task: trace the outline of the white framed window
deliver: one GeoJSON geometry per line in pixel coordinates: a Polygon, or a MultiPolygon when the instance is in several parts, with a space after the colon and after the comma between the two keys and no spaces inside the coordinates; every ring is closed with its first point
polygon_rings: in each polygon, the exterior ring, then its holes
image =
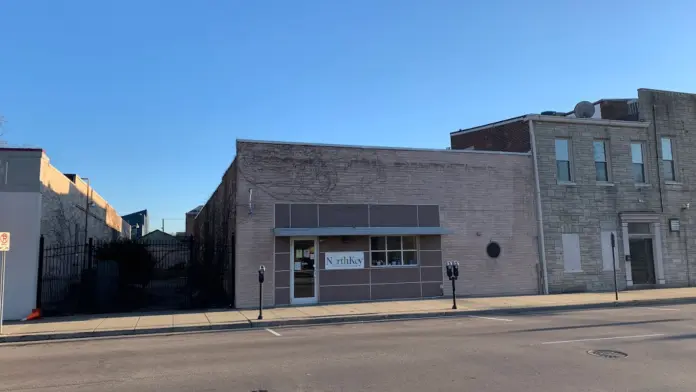
{"type": "Polygon", "coordinates": [[[673,153],[673,143],[672,139],[664,136],[661,140],[663,168],[664,173],[664,177],[666,181],[676,181],[676,174],[674,158],[673,153]]]}
{"type": "Polygon", "coordinates": [[[607,154],[606,150],[607,144],[605,140],[594,140],[593,143],[594,161],[595,165],[596,181],[599,182],[609,182],[609,167],[607,158],[607,154]]]}
{"type": "Polygon", "coordinates": [[[409,266],[414,266],[418,265],[417,236],[374,236],[370,238],[370,252],[371,266],[376,267],[409,266]]]}
{"type": "Polygon", "coordinates": [[[572,175],[570,143],[570,139],[556,139],[555,142],[556,166],[557,168],[557,178],[559,182],[572,182],[572,175]]]}
{"type": "Polygon", "coordinates": [[[579,238],[579,234],[570,233],[572,234],[562,234],[563,258],[564,268],[565,272],[582,272],[579,238]]]}
{"type": "Polygon", "coordinates": [[[644,156],[644,143],[640,142],[632,142],[631,145],[632,172],[633,174],[634,182],[639,183],[646,183],[645,171],[644,156]]]}

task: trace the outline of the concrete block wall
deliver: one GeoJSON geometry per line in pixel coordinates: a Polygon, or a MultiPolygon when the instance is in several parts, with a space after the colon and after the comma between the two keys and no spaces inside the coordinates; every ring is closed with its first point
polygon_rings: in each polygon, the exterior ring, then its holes
{"type": "MultiPolygon", "coordinates": [[[[274,237],[272,233],[275,203],[326,203],[439,204],[442,226],[455,232],[442,237],[443,260],[458,260],[462,264],[458,292],[464,295],[534,294],[538,292],[536,225],[534,210],[532,163],[530,155],[456,151],[418,150],[237,141],[236,244],[236,305],[243,308],[256,306],[258,299],[257,270],[261,263],[268,267],[264,304],[274,305],[274,237]],[[499,259],[490,259],[484,251],[489,241],[498,241],[503,248],[499,259]],[[253,196],[249,206],[249,189],[253,196]]],[[[449,285],[445,285],[445,294],[452,291],[449,285]]]]}

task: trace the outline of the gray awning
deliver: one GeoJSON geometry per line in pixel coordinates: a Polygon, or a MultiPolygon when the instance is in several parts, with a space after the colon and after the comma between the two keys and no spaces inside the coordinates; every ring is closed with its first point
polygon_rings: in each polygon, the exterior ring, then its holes
{"type": "Polygon", "coordinates": [[[323,227],[319,228],[277,228],[273,229],[274,234],[279,237],[324,236],[357,236],[380,235],[438,235],[451,234],[453,231],[438,227],[323,227]]]}

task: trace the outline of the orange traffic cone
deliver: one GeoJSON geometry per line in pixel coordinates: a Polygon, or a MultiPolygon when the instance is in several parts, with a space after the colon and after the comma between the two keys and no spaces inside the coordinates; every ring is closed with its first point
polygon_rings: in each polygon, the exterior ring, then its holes
{"type": "Polygon", "coordinates": [[[30,315],[29,315],[23,319],[22,320],[22,321],[26,321],[35,320],[41,318],[41,313],[40,309],[33,309],[30,315]]]}

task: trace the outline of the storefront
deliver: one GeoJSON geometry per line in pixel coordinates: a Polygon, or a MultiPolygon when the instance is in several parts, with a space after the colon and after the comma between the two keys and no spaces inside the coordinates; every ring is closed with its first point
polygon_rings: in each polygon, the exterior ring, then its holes
{"type": "Polygon", "coordinates": [[[312,204],[275,204],[275,305],[294,305],[323,302],[361,301],[406,298],[436,297],[442,295],[442,266],[441,235],[447,234],[447,230],[439,226],[439,205],[312,204]]]}
{"type": "Polygon", "coordinates": [[[460,261],[460,273],[457,291],[463,295],[500,295],[535,294],[539,292],[537,241],[531,158],[528,154],[466,151],[384,148],[250,141],[238,141],[236,158],[195,223],[210,236],[234,235],[235,307],[254,308],[259,302],[258,271],[261,265],[266,268],[263,298],[264,306],[292,306],[305,304],[437,297],[451,293],[451,286],[446,281],[443,263],[452,260],[460,261]],[[493,257],[485,251],[493,243],[501,250],[493,257]],[[226,224],[225,216],[231,216],[234,224],[226,224]]]}

